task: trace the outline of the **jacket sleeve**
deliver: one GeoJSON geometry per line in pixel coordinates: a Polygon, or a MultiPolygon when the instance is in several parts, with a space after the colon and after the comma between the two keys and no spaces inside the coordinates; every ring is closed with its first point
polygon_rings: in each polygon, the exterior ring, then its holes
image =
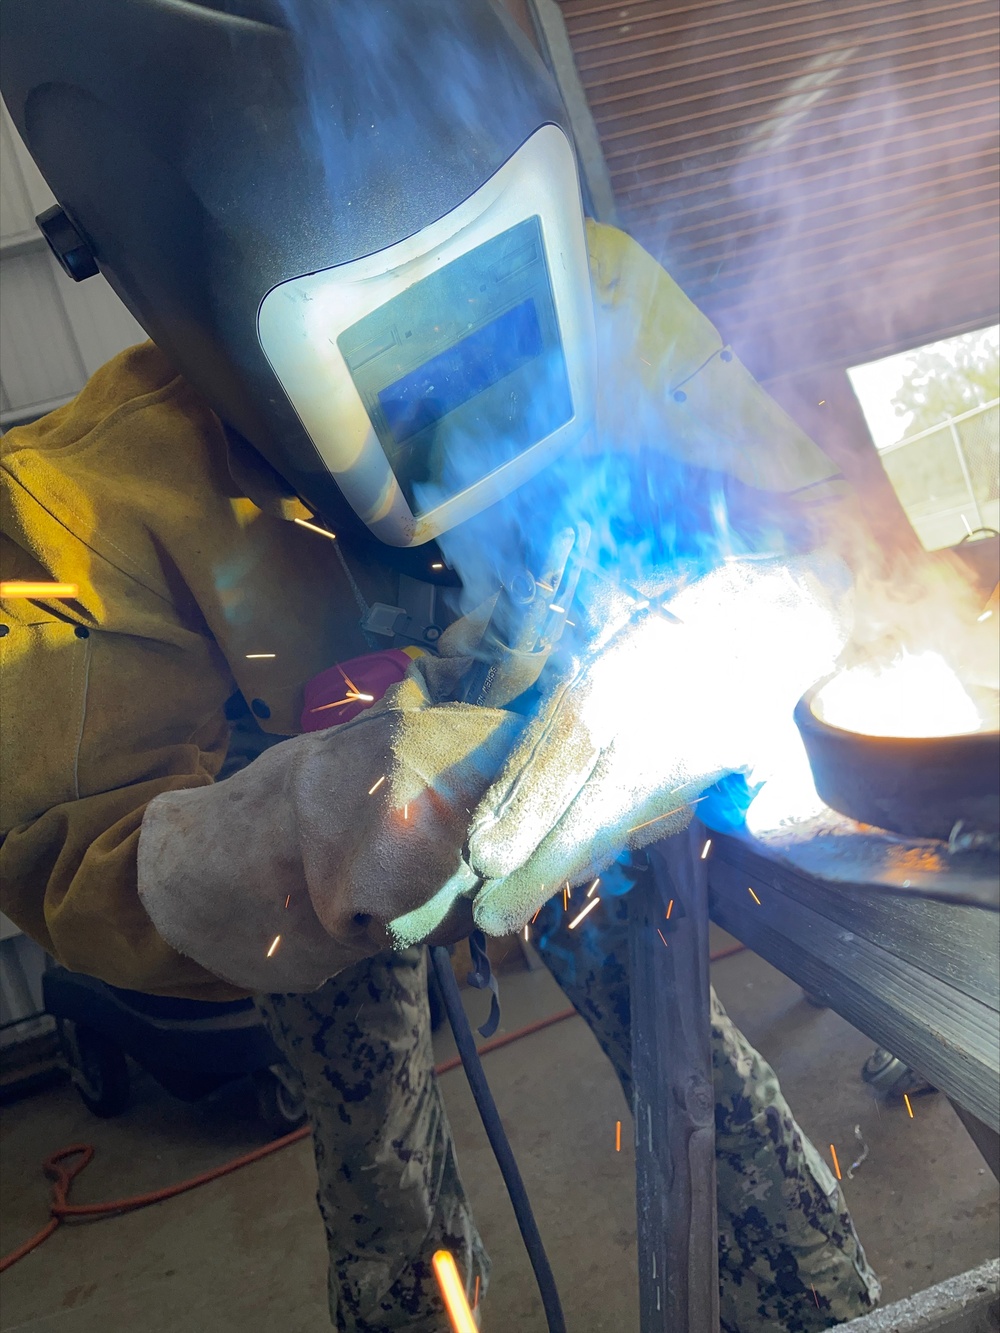
{"type": "MultiPolygon", "coordinates": [[[[252,504],[247,479],[235,481],[222,423],[151,342],[121,353],[93,375],[76,399],[31,425],[9,431],[0,443],[3,578],[64,581],[78,585],[70,600],[20,599],[3,602],[0,633],[4,715],[0,736],[0,866],[4,911],[65,965],[121,986],[159,994],[226,999],[238,993],[161,940],[142,907],[137,888],[137,846],[144,809],[158,794],[206,786],[218,775],[230,741],[225,704],[239,689],[264,731],[278,740],[298,730],[304,682],[331,664],[366,650],[338,546],[289,521],[284,500],[263,490],[252,504]]],[[[352,573],[368,602],[391,600],[396,583],[374,563],[352,558],[352,573]]]]}
{"type": "Polygon", "coordinates": [[[87,538],[86,514],[73,502],[78,521],[71,531],[6,468],[2,471],[4,535],[0,551],[3,579],[65,580],[77,584],[77,596],[65,601],[6,599],[2,606],[0,646],[4,712],[0,903],[9,917],[65,966],[129,989],[213,1000],[233,999],[241,993],[170,948],[157,934],[138,899],[136,857],[140,823],[147,803],[159,793],[210,784],[224,759],[229,732],[223,706],[236,685],[207,628],[161,592],[132,577],[123,553],[116,562],[99,555],[87,538]]]}
{"type": "Polygon", "coordinates": [[[712,324],[649,254],[626,234],[614,228],[588,221],[588,242],[595,295],[600,373],[598,418],[603,436],[625,449],[641,438],[652,439],[680,463],[725,474],[792,516],[792,521],[804,519],[821,542],[839,527],[858,523],[855,497],[837,467],[758,384],[723,341],[712,324]]]}

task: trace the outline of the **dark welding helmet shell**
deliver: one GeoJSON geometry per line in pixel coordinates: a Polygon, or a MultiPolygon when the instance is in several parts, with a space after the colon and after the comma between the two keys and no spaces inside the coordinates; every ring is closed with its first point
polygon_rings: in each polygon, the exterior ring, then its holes
{"type": "MultiPolygon", "coordinates": [[[[3,0],[4,56],[0,85],[12,119],[63,210],[46,221],[51,243],[83,277],[95,263],[148,334],[234,431],[252,444],[305,502],[332,524],[367,533],[344,501],[261,350],[256,323],[261,300],[279,283],[382,251],[446,215],[489,179],[541,124],[565,122],[555,87],[537,56],[506,15],[486,0],[209,0],[3,0]]],[[[426,548],[394,555],[422,571],[428,564],[426,548]]]]}

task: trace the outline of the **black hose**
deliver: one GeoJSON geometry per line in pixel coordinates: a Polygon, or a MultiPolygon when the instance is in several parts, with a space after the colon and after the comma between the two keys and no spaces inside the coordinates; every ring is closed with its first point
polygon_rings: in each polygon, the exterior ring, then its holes
{"type": "Polygon", "coordinates": [[[467,1078],[483,1124],[510,1198],[522,1238],[534,1272],[550,1333],[566,1333],[566,1326],[554,1278],[516,1161],[505,1132],[479,1057],[454,975],[450,955],[446,947],[431,947],[432,961],[445,1007],[467,1078]]]}

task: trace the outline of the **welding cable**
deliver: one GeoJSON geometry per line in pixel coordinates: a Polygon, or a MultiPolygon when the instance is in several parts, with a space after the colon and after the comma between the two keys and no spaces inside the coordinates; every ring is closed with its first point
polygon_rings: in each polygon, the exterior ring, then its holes
{"type": "MultiPolygon", "coordinates": [[[[93,1158],[95,1150],[92,1144],[77,1144],[62,1148],[43,1161],[43,1171],[53,1182],[50,1204],[50,1220],[46,1225],[15,1249],[0,1259],[0,1275],[47,1240],[65,1219],[93,1220],[137,1210],[172,1198],[231,1173],[309,1137],[311,1128],[307,1125],[194,1177],[158,1190],[96,1204],[72,1205],[68,1203],[68,1194],[73,1181],[93,1158]],[[74,1156],[81,1159],[71,1165],[63,1165],[74,1156]]],[[[477,1049],[480,1056],[577,1015],[577,1011],[569,1007],[486,1042],[477,1049]]],[[[435,1066],[435,1074],[439,1076],[457,1068],[462,1062],[461,1056],[454,1056],[435,1066]]],[[[734,945],[712,954],[710,962],[744,950],[744,945],[734,945]]]]}
{"type": "Polygon", "coordinates": [[[518,1226],[534,1272],[544,1310],[549,1333],[566,1333],[566,1326],[555,1281],[514,1155],[506,1135],[476,1047],[455,976],[449,951],[443,945],[431,948],[431,958],[449,1021],[471,1091],[513,1207],[518,1226]]]}
{"type": "MultiPolygon", "coordinates": [[[[49,1222],[34,1235],[0,1260],[0,1273],[4,1272],[44,1242],[65,1219],[92,1220],[136,1210],[172,1198],[260,1160],[282,1149],[309,1137],[312,1130],[306,1125],[260,1147],[200,1174],[159,1190],[96,1204],[72,1205],[68,1203],[68,1193],[75,1177],[88,1165],[96,1152],[92,1144],[78,1144],[64,1147],[43,1161],[43,1173],[53,1181],[49,1222]],[[79,1157],[71,1166],[68,1159],[79,1157]]],[[[577,1015],[574,1008],[567,1008],[486,1042],[478,1049],[482,1055],[577,1015]]],[[[453,1056],[434,1067],[437,1076],[457,1068],[462,1062],[460,1056],[453,1056]]]]}

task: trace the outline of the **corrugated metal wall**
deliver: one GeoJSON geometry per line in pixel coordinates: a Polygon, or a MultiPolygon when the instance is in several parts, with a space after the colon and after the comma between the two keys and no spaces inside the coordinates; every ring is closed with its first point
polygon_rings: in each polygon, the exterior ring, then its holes
{"type": "Polygon", "coordinates": [[[810,0],[700,0],[699,4],[644,0],[628,4],[562,0],[561,10],[613,183],[622,224],[658,257],[761,377],[854,363],[996,321],[999,300],[997,102],[1000,18],[995,0],[879,0],[831,4],[810,0]]]}
{"type": "Polygon", "coordinates": [[[34,217],[53,203],[53,198],[21,142],[5,108],[0,116],[0,426],[37,416],[70,398],[82,387],[89,375],[119,350],[144,339],[145,334],[101,276],[76,284],[62,273],[35,226],[34,217]]]}

